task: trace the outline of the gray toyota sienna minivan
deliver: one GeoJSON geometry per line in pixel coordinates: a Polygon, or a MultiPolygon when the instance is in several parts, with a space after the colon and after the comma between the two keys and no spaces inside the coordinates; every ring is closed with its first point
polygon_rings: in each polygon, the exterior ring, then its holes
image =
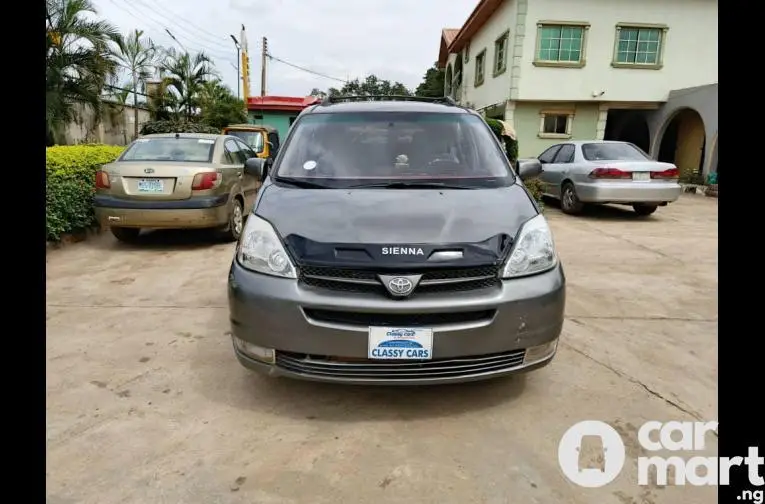
{"type": "Polygon", "coordinates": [[[227,281],[234,352],[243,366],[273,374],[321,381],[366,384],[433,384],[490,378],[542,367],[553,359],[564,319],[565,279],[548,224],[519,177],[538,175],[541,168],[537,163],[520,164],[517,176],[494,135],[480,115],[449,100],[383,97],[336,97],[308,107],[298,116],[275,160],[249,159],[244,170],[264,181],[239,241],[227,281]]]}

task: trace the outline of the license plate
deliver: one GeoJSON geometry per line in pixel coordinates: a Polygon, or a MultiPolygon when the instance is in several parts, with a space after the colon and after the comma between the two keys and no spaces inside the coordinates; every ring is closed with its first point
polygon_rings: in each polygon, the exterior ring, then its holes
{"type": "Polygon", "coordinates": [[[138,181],[138,192],[156,193],[160,193],[164,191],[163,181],[158,179],[142,179],[138,181]]]}
{"type": "Polygon", "coordinates": [[[632,177],[634,181],[649,181],[650,179],[650,172],[632,172],[632,177]]]}
{"type": "Polygon", "coordinates": [[[368,358],[379,360],[427,360],[432,359],[433,330],[421,328],[369,327],[368,358]]]}

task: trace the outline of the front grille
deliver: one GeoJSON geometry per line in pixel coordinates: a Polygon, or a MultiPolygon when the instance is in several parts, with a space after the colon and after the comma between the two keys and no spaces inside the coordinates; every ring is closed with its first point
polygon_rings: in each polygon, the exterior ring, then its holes
{"type": "MultiPolygon", "coordinates": [[[[412,296],[419,294],[466,291],[498,287],[500,283],[498,276],[499,266],[480,266],[478,267],[451,269],[417,269],[398,272],[385,272],[385,274],[419,274],[423,275],[412,296]]],[[[300,281],[303,285],[328,290],[386,295],[388,291],[379,280],[377,271],[357,269],[305,266],[300,268],[300,281]]]]}
{"type": "Polygon", "coordinates": [[[350,359],[344,360],[331,357],[282,352],[276,352],[276,365],[286,370],[305,375],[311,375],[321,378],[354,379],[366,381],[389,381],[419,379],[457,378],[491,372],[513,369],[523,364],[525,349],[478,356],[454,358],[436,359],[428,361],[376,361],[365,359],[350,359]]]}
{"type": "Polygon", "coordinates": [[[424,327],[435,327],[489,321],[494,318],[497,310],[486,310],[454,312],[420,313],[409,314],[401,313],[353,312],[305,308],[304,312],[307,317],[315,321],[334,324],[365,327],[372,326],[424,327]]]}

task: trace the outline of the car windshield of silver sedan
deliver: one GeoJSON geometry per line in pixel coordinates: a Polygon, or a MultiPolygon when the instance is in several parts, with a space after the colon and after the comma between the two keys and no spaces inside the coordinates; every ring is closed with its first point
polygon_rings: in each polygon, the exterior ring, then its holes
{"type": "Polygon", "coordinates": [[[125,152],[119,160],[123,162],[138,161],[163,161],[196,162],[206,163],[211,162],[215,140],[206,138],[160,137],[158,138],[141,138],[135,141],[125,152]]]}
{"type": "Polygon", "coordinates": [[[512,171],[491,131],[479,117],[467,114],[407,112],[372,112],[342,113],[314,113],[304,117],[295,124],[283,156],[275,170],[275,181],[309,180],[325,187],[345,188],[350,187],[379,187],[400,188],[449,187],[470,188],[506,186],[514,182],[512,171]]]}
{"type": "Polygon", "coordinates": [[[588,143],[581,146],[583,158],[589,161],[644,161],[650,159],[640,149],[628,143],[588,143]]]}

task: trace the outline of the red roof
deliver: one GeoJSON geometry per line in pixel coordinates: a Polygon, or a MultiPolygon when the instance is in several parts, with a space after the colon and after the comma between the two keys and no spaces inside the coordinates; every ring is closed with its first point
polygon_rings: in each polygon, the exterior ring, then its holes
{"type": "Polygon", "coordinates": [[[443,69],[446,65],[446,62],[448,58],[448,49],[451,44],[458,34],[461,29],[454,29],[446,28],[442,30],[442,38],[440,46],[438,62],[438,67],[443,69]]]}
{"type": "Polygon", "coordinates": [[[320,99],[313,96],[301,97],[279,96],[257,96],[248,98],[248,109],[253,110],[295,111],[301,111],[306,107],[320,101],[320,99]]]}

